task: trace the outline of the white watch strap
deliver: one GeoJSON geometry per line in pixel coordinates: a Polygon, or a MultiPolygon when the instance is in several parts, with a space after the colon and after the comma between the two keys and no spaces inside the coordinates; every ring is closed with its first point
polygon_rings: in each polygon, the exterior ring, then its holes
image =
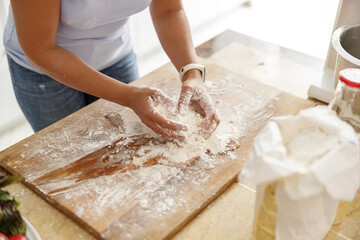
{"type": "Polygon", "coordinates": [[[201,72],[202,76],[202,79],[205,83],[205,66],[201,64],[197,64],[191,63],[193,64],[189,64],[181,68],[179,72],[179,77],[182,83],[183,81],[183,77],[186,72],[192,69],[197,69],[201,72]]]}

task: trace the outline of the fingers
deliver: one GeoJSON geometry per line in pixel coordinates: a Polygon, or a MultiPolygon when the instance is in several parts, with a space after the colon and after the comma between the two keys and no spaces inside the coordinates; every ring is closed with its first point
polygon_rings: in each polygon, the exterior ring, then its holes
{"type": "Polygon", "coordinates": [[[148,110],[142,116],[142,121],[154,131],[169,140],[174,140],[185,141],[185,136],[182,131],[189,130],[186,125],[168,119],[163,115],[158,112],[156,107],[160,104],[164,106],[170,113],[177,114],[175,113],[185,114],[188,110],[191,101],[195,103],[201,108],[204,118],[201,127],[200,134],[207,138],[215,131],[220,122],[213,105],[210,97],[205,90],[196,88],[194,89],[188,86],[183,86],[176,110],[176,102],[158,89],[149,89],[148,96],[149,101],[148,110]]]}
{"type": "Polygon", "coordinates": [[[197,99],[202,110],[203,110],[205,116],[205,120],[207,118],[211,118],[209,117],[214,114],[215,110],[214,109],[214,105],[213,107],[212,101],[209,95],[199,90],[195,92],[197,97],[194,99],[197,99]]]}
{"type": "Polygon", "coordinates": [[[185,135],[180,132],[189,129],[186,125],[168,119],[163,115],[158,112],[155,107],[159,105],[163,105],[170,113],[176,114],[176,102],[172,99],[163,93],[161,90],[157,89],[150,88],[149,97],[149,104],[150,110],[145,113],[141,119],[144,123],[154,131],[169,140],[175,140],[185,141],[185,135]]]}
{"type": "Polygon", "coordinates": [[[174,140],[174,139],[178,140],[182,142],[185,141],[185,135],[179,130],[171,130],[167,128],[165,128],[161,126],[156,122],[148,118],[147,120],[143,121],[144,123],[145,124],[155,132],[159,134],[168,140],[174,140]]]}
{"type": "Polygon", "coordinates": [[[166,118],[162,115],[159,113],[155,111],[149,117],[149,118],[162,128],[167,129],[171,131],[184,131],[188,129],[189,128],[185,125],[171,120],[166,118]]]}
{"type": "Polygon", "coordinates": [[[193,99],[194,100],[198,101],[200,106],[202,109],[205,115],[204,119],[202,124],[200,133],[206,137],[206,138],[210,136],[216,129],[220,122],[220,120],[217,115],[211,99],[209,95],[205,92],[202,91],[196,88],[195,93],[193,99]]]}
{"type": "Polygon", "coordinates": [[[217,115],[215,111],[210,117],[206,117],[203,122],[201,128],[200,134],[207,138],[216,130],[218,125],[219,125],[220,121],[220,120],[217,115]]]}
{"type": "Polygon", "coordinates": [[[176,101],[169,97],[163,92],[159,89],[157,89],[151,88],[152,94],[151,93],[151,98],[153,99],[156,104],[162,104],[169,108],[169,109],[171,112],[175,112],[176,108],[176,101]]]}
{"type": "Polygon", "coordinates": [[[170,107],[174,107],[174,112],[176,112],[176,102],[169,97],[164,94],[161,90],[156,89],[144,88],[140,88],[139,91],[135,92],[137,94],[136,101],[132,102],[131,108],[140,118],[142,122],[154,131],[167,139],[172,140],[176,139],[181,141],[185,141],[185,136],[181,131],[189,129],[186,125],[170,120],[158,112],[156,107],[160,104],[168,111],[170,107]]]}
{"type": "MultiPolygon", "coordinates": [[[[182,130],[186,130],[187,126],[183,124],[167,119],[167,118],[158,112],[154,108],[152,112],[148,114],[148,117],[158,125],[163,128],[165,128],[173,131],[182,130]]],[[[152,89],[153,93],[154,94],[150,97],[156,102],[159,104],[164,104],[167,108],[168,111],[170,107],[174,107],[175,109],[176,103],[173,99],[172,99],[166,95],[160,90],[156,89],[152,89]]]]}
{"type": "Polygon", "coordinates": [[[183,87],[181,91],[181,92],[178,104],[178,111],[181,115],[185,114],[188,110],[189,105],[193,95],[193,90],[191,88],[187,87],[183,87]]]}

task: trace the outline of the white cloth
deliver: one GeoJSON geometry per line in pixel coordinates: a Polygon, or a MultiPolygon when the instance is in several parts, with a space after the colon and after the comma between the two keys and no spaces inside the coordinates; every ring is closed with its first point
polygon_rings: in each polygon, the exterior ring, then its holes
{"type": "Polygon", "coordinates": [[[273,118],[264,128],[256,138],[248,161],[244,168],[239,175],[239,181],[244,182],[252,181],[257,187],[257,200],[263,201],[265,185],[274,182],[280,181],[275,191],[277,206],[276,239],[284,240],[301,239],[308,240],[322,239],[327,233],[335,217],[339,200],[351,202],[355,196],[360,184],[359,142],[356,134],[352,127],[341,120],[326,107],[317,107],[301,111],[299,115],[273,118]]]}

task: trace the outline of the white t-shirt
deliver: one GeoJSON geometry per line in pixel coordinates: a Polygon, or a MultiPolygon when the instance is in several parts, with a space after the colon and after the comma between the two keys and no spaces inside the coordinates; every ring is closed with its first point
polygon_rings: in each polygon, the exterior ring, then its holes
{"type": "MultiPolygon", "coordinates": [[[[141,11],[148,7],[152,0],[61,0],[60,19],[57,31],[57,41],[60,46],[76,55],[96,70],[102,70],[112,65],[123,58],[131,51],[132,47],[130,36],[128,20],[129,16],[141,11]]],[[[3,41],[7,54],[17,63],[22,66],[35,72],[42,73],[28,61],[18,42],[11,6],[4,32],[3,41]]]]}

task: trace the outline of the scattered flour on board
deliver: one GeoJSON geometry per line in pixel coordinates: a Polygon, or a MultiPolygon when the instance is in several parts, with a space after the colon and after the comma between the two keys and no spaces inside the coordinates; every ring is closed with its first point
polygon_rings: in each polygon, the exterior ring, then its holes
{"type": "Polygon", "coordinates": [[[36,161],[41,173],[26,172],[27,179],[36,181],[39,177],[53,170],[64,169],[83,157],[105,147],[110,149],[108,162],[103,163],[100,156],[98,162],[108,166],[119,164],[129,161],[136,165],[140,166],[151,157],[160,156],[159,164],[135,168],[124,172],[114,172],[111,176],[103,175],[78,181],[76,173],[65,179],[59,178],[53,179],[38,186],[39,190],[50,196],[51,200],[59,202],[70,209],[86,223],[93,227],[100,223],[96,219],[103,219],[102,225],[113,224],[103,236],[110,236],[124,234],[120,239],[146,239],[138,236],[154,226],[148,223],[160,216],[176,212],[180,208],[185,211],[191,211],[193,202],[189,200],[188,193],[190,188],[196,192],[202,192],[207,187],[206,183],[213,178],[216,168],[222,164],[223,159],[215,156],[219,153],[224,153],[233,159],[237,158],[232,149],[238,146],[236,141],[246,135],[248,131],[254,131],[271,117],[278,102],[277,92],[262,91],[255,93],[230,78],[225,78],[222,74],[205,83],[208,91],[214,99],[214,104],[218,112],[221,121],[215,132],[208,138],[204,138],[198,131],[204,119],[191,108],[182,115],[175,115],[164,106],[158,105],[155,109],[174,121],[180,122],[188,126],[188,131],[183,132],[186,136],[186,141],[180,145],[174,142],[166,141],[143,124],[139,118],[131,109],[121,108],[111,102],[102,102],[101,107],[101,112],[92,115],[86,112],[78,119],[74,119],[71,124],[62,129],[58,129],[49,135],[39,137],[31,143],[26,142],[26,150],[23,154],[24,164],[29,165],[36,161]],[[110,112],[117,112],[124,120],[123,131],[112,125],[104,116],[110,112]],[[191,165],[186,168],[192,173],[186,176],[181,168],[170,163],[184,163],[196,157],[201,157],[191,165]],[[115,217],[122,215],[122,209],[126,211],[138,203],[138,210],[130,212],[127,221],[121,221],[115,217]],[[228,98],[234,89],[238,89],[237,94],[231,96],[231,102],[219,99],[219,95],[225,94],[228,98]],[[147,144],[138,148],[130,148],[138,142],[147,144]],[[183,184],[184,180],[191,181],[190,185],[183,184]],[[146,138],[150,141],[138,141],[146,138]]]}

